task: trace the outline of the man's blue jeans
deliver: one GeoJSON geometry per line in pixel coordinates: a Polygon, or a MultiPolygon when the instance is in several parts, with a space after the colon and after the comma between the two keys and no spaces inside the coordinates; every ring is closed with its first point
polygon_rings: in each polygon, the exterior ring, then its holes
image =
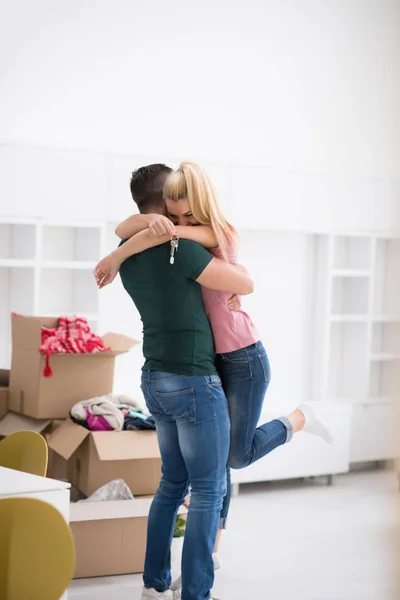
{"type": "Polygon", "coordinates": [[[189,480],[191,488],[191,501],[187,520],[182,559],[182,600],[208,600],[214,579],[214,568],[212,556],[223,500],[226,493],[226,467],[229,453],[230,425],[227,402],[219,376],[182,376],[160,372],[142,371],[142,390],[149,410],[155,419],[162,461],[162,479],[149,513],[147,546],[145,563],[144,582],[146,587],[164,591],[171,585],[170,551],[177,511],[188,492],[189,480]]]}

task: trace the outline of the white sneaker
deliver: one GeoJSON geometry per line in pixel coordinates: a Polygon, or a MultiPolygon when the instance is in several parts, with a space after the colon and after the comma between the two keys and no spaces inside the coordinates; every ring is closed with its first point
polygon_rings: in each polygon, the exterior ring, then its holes
{"type": "Polygon", "coordinates": [[[163,592],[159,592],[153,588],[145,588],[144,586],[142,593],[142,600],[175,600],[174,592],[170,590],[167,590],[163,592]]]}
{"type": "MultiPolygon", "coordinates": [[[[181,593],[181,589],[182,585],[181,576],[180,576],[170,585],[170,590],[181,593]]],[[[216,571],[220,569],[222,565],[218,553],[213,553],[214,571],[216,571]]],[[[177,595],[175,599],[175,600],[179,600],[181,596],[177,595]]],[[[212,599],[212,598],[209,600],[219,600],[217,599],[212,599]]]]}
{"type": "Polygon", "coordinates": [[[298,406],[298,410],[302,412],[305,418],[305,424],[303,430],[308,433],[319,437],[329,444],[333,445],[334,439],[333,435],[330,429],[315,413],[313,409],[307,404],[302,403],[298,406]]]}
{"type": "MultiPolygon", "coordinates": [[[[181,588],[172,593],[176,594],[173,597],[174,600],[180,600],[181,598],[181,596],[182,588],[181,588]]],[[[219,600],[218,598],[214,597],[210,597],[210,600],[219,600]]]]}

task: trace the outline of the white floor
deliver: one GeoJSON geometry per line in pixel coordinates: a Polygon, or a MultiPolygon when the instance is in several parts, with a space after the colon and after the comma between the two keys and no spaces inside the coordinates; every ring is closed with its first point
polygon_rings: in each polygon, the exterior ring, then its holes
{"type": "MultiPolygon", "coordinates": [[[[400,577],[395,577],[400,555],[400,498],[396,476],[388,471],[364,471],[338,477],[333,487],[327,487],[323,478],[305,482],[298,481],[242,486],[240,495],[233,500],[229,527],[219,551],[225,567],[217,574],[214,594],[224,600],[398,600],[400,577]]],[[[73,581],[68,600],[141,600],[141,575],[126,576],[73,581]]]]}

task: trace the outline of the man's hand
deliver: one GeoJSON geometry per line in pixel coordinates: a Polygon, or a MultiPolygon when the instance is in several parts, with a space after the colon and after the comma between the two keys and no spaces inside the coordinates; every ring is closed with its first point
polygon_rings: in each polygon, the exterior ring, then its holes
{"type": "Polygon", "coordinates": [[[151,218],[149,223],[148,230],[149,235],[155,237],[164,235],[168,235],[172,236],[176,235],[176,231],[175,226],[168,218],[162,215],[158,215],[154,214],[151,218]]]}
{"type": "Polygon", "coordinates": [[[240,311],[241,309],[241,298],[239,295],[235,294],[228,300],[228,307],[230,311],[240,311]]]}
{"type": "Polygon", "coordinates": [[[94,270],[94,275],[99,289],[101,289],[112,282],[115,278],[119,270],[121,264],[117,257],[116,257],[111,253],[101,260],[97,265],[94,270]]]}

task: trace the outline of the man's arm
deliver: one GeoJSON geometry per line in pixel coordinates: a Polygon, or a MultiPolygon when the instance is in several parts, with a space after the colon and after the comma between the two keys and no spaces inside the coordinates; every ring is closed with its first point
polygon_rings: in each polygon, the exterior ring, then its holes
{"type": "Polygon", "coordinates": [[[249,276],[245,268],[241,265],[232,265],[220,259],[214,258],[204,269],[196,281],[205,287],[215,290],[233,293],[233,294],[246,295],[253,293],[254,289],[254,284],[252,280],[249,276]]]}
{"type": "MultiPolygon", "coordinates": [[[[186,252],[178,252],[176,268],[182,263],[182,270],[185,275],[192,278],[205,287],[234,294],[245,295],[254,292],[254,285],[245,268],[240,265],[232,265],[220,259],[212,258],[205,249],[193,244],[186,248],[186,252]],[[201,257],[202,267],[195,266],[195,271],[193,276],[193,256],[189,249],[193,251],[196,247],[201,257]]],[[[146,230],[140,232],[131,238],[98,263],[94,271],[97,282],[100,288],[111,283],[117,274],[120,266],[128,257],[156,246],[164,244],[170,240],[170,235],[151,237],[146,230]]],[[[186,227],[187,230],[200,230],[193,235],[203,236],[202,230],[209,228],[200,226],[198,227],[186,227]]],[[[205,232],[206,237],[210,234],[205,232]]]]}

